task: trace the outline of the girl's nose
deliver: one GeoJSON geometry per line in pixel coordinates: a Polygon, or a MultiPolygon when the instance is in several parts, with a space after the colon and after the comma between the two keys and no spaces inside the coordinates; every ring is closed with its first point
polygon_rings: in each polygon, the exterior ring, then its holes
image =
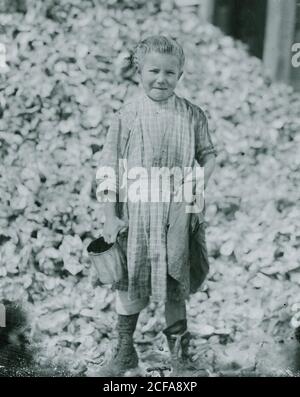
{"type": "Polygon", "coordinates": [[[165,81],[165,77],[163,73],[159,73],[157,76],[157,82],[164,82],[165,81]]]}

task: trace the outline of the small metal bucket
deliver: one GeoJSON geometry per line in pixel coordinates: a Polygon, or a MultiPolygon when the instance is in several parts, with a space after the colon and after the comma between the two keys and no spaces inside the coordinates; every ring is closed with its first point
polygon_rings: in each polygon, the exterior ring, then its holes
{"type": "Polygon", "coordinates": [[[117,239],[115,243],[108,243],[103,239],[105,238],[101,237],[97,239],[92,241],[87,247],[87,251],[92,262],[96,269],[99,279],[102,284],[111,284],[121,280],[123,273],[123,268],[122,264],[126,263],[126,257],[117,239]]]}

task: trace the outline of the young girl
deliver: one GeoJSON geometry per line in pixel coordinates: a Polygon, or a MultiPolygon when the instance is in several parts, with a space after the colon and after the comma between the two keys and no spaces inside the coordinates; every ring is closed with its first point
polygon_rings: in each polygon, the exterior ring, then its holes
{"type": "MultiPolygon", "coordinates": [[[[119,199],[121,180],[119,165],[119,159],[127,159],[127,182],[131,183],[129,170],[135,167],[142,167],[150,174],[151,167],[166,167],[170,170],[174,167],[195,167],[198,163],[204,167],[204,185],[205,187],[214,169],[216,153],[209,134],[206,116],[199,107],[176,95],[174,91],[183,71],[185,57],[181,47],[175,40],[162,36],[151,36],[140,42],[133,53],[132,59],[139,77],[140,85],[138,94],[126,102],[115,116],[110,128],[102,155],[101,167],[112,167],[117,174],[116,185],[111,188],[109,194],[117,193],[117,202],[106,203],[103,236],[107,242],[114,242],[123,226],[128,225],[128,235],[118,237],[121,245],[127,254],[127,264],[124,264],[124,278],[114,286],[116,290],[116,301],[118,345],[112,358],[101,367],[100,376],[118,376],[138,365],[138,357],[132,340],[140,311],[147,306],[149,299],[165,302],[166,335],[172,359],[173,368],[178,371],[188,360],[188,347],[190,336],[187,330],[186,309],[185,301],[191,292],[195,292],[203,280],[208,270],[208,266],[203,219],[203,213],[190,215],[186,210],[186,203],[175,202],[173,193],[169,201],[154,202],[142,200],[129,200],[121,203],[119,199]]],[[[103,202],[103,193],[97,189],[97,199],[103,202]]],[[[183,181],[174,181],[174,187],[183,181]]]]}

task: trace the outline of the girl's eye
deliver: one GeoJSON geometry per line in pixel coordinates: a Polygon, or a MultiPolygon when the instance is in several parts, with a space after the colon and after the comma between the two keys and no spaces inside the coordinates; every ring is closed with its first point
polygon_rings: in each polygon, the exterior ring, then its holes
{"type": "Polygon", "coordinates": [[[174,74],[176,73],[169,71],[171,72],[166,72],[169,74],[174,74]]]}

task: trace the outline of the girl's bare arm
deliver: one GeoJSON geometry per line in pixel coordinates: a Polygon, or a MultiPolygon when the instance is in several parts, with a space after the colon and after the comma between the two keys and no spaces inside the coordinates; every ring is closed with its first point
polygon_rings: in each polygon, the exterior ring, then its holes
{"type": "Polygon", "coordinates": [[[204,189],[206,188],[209,180],[214,170],[216,162],[214,154],[207,154],[203,159],[201,166],[204,167],[204,189]]]}

